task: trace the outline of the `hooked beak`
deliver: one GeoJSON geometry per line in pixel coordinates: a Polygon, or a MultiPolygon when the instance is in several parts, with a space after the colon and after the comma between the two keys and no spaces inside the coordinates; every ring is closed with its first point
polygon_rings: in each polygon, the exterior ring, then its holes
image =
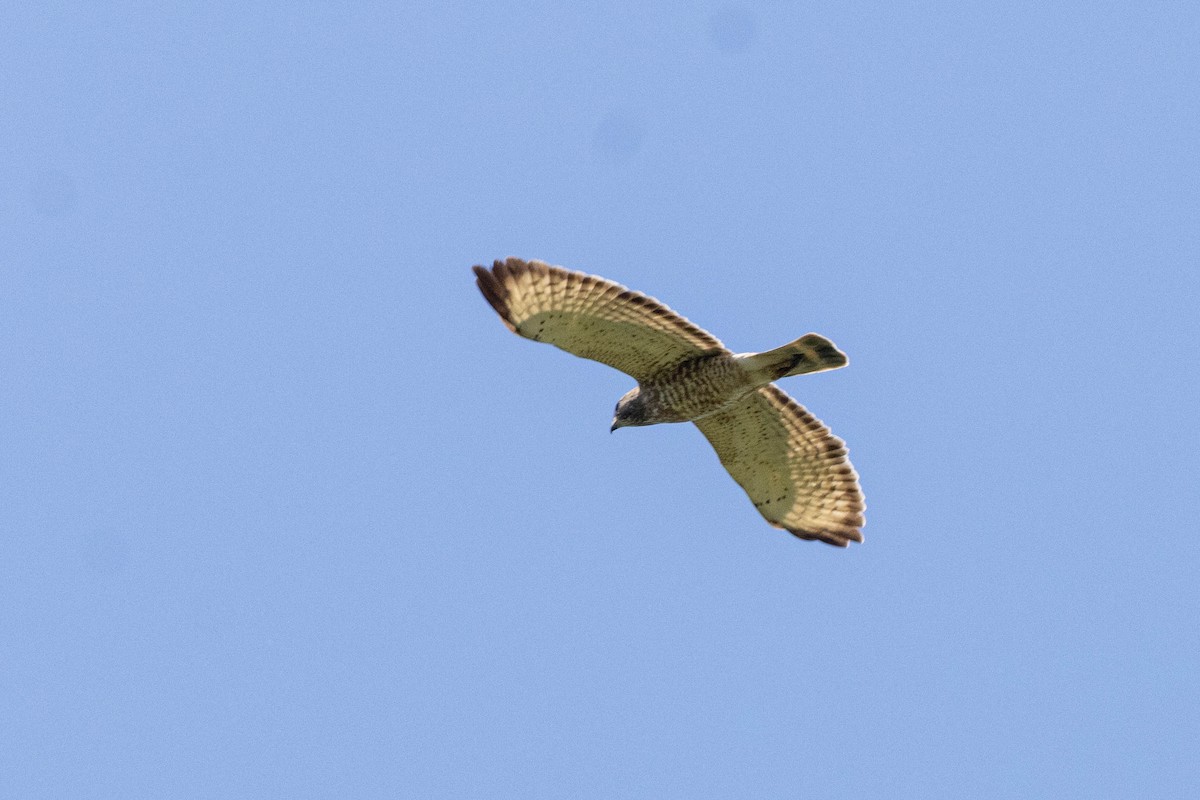
{"type": "Polygon", "coordinates": [[[615,430],[621,427],[616,419],[615,418],[610,429],[610,433],[615,432],[615,430]]]}

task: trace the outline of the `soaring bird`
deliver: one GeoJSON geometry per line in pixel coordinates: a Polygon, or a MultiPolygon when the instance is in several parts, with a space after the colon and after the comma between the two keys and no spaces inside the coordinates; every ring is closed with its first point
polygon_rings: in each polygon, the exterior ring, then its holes
{"type": "Polygon", "coordinates": [[[654,299],[606,279],[539,262],[510,258],[494,262],[493,268],[473,267],[480,291],[510,330],[532,340],[550,343],[574,355],[602,362],[633,377],[638,383],[617,402],[611,429],[671,422],[694,422],[715,449],[721,462],[769,523],[805,540],[817,540],[841,547],[862,539],[864,499],[844,444],[827,427],[772,382],[782,378],[844,367],[848,358],[827,339],[813,332],[771,351],[734,354],[713,336],[654,299]]]}

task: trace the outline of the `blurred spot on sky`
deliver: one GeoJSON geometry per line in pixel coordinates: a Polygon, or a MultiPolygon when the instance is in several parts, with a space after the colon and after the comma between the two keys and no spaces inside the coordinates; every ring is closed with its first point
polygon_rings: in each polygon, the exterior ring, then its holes
{"type": "Polygon", "coordinates": [[[81,542],[81,554],[85,565],[99,575],[112,576],[122,573],[128,566],[130,555],[130,544],[127,537],[119,531],[105,528],[84,532],[81,542]]]}
{"type": "Polygon", "coordinates": [[[29,188],[29,197],[35,212],[47,217],[61,217],[72,213],[76,208],[78,200],[75,180],[63,171],[52,168],[43,168],[35,173],[29,188]]]}
{"type": "Polygon", "coordinates": [[[596,126],[593,137],[593,148],[605,160],[624,164],[634,157],[642,147],[646,135],[647,125],[641,117],[631,112],[623,110],[613,110],[604,114],[596,126]]]}
{"type": "Polygon", "coordinates": [[[753,46],[758,34],[757,24],[753,15],[748,10],[738,7],[725,7],[714,12],[710,18],[709,27],[709,37],[714,46],[722,52],[733,54],[745,53],[753,46]]]}

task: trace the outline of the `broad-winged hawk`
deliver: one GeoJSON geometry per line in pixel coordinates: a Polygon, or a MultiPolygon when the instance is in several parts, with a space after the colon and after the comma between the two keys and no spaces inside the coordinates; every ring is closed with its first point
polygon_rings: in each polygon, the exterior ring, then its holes
{"type": "Polygon", "coordinates": [[[712,444],[725,468],[743,488],[767,522],[798,537],[844,547],[851,541],[862,542],[864,500],[843,442],[772,382],[783,377],[845,367],[847,357],[825,338],[812,333],[779,348],[761,353],[733,354],[716,338],[652,298],[605,279],[535,261],[511,258],[495,262],[491,270],[474,266],[479,289],[510,330],[526,338],[550,343],[572,354],[604,363],[634,377],[639,384],[619,400],[611,428],[691,420],[712,444]]]}

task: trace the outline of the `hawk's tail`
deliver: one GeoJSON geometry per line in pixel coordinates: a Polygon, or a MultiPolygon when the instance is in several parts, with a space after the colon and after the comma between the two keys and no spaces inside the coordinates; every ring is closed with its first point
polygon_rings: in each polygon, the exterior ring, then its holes
{"type": "Polygon", "coordinates": [[[810,333],[784,346],[766,352],[739,356],[745,366],[751,371],[760,375],[767,382],[790,376],[835,369],[846,366],[849,359],[829,340],[819,335],[810,333]]]}

